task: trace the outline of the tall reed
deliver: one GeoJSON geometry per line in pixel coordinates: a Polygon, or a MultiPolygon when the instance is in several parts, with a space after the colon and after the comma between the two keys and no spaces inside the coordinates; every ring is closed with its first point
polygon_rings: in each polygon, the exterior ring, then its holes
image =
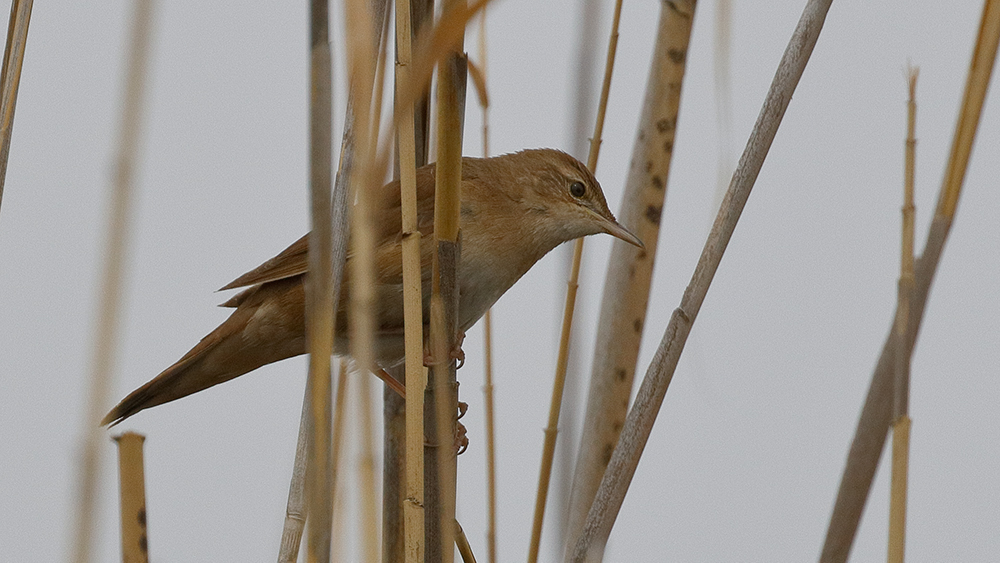
{"type": "Polygon", "coordinates": [[[15,108],[25,50],[33,0],[12,0],[2,67],[0,71],[0,205],[2,205],[3,194],[11,140],[15,108]]]}
{"type": "MultiPolygon", "coordinates": [[[[556,370],[544,443],[535,504],[528,558],[529,563],[535,563],[538,559],[545,510],[558,430],[558,424],[569,357],[569,349],[584,242],[583,237],[575,240],[573,259],[567,289],[556,370]]],[[[622,0],[616,1],[608,47],[604,78],[587,164],[590,171],[595,173],[598,159],[617,46],[622,0]]]]}
{"type": "Polygon", "coordinates": [[[809,0],[787,46],[753,130],[695,270],[678,308],[674,310],[665,333],[643,380],[590,510],[581,536],[569,553],[568,560],[576,562],[600,560],[628,488],[689,334],[770,147],[782,118],[821,31],[831,0],[809,0]]]}
{"type": "Polygon", "coordinates": [[[916,104],[915,97],[917,70],[912,68],[908,72],[907,133],[905,145],[904,186],[904,202],[902,208],[902,224],[900,274],[898,289],[897,317],[894,328],[895,345],[892,467],[890,501],[888,563],[900,563],[904,562],[907,500],[907,480],[911,421],[908,410],[911,348],[907,339],[911,301],[914,281],[913,276],[914,218],[915,150],[916,146],[915,131],[916,104]]]}
{"type": "MultiPolygon", "coordinates": [[[[79,563],[91,561],[94,531],[99,521],[96,517],[97,482],[102,466],[101,447],[106,436],[99,423],[109,403],[121,330],[121,314],[130,241],[129,232],[134,202],[135,170],[142,143],[142,123],[153,16],[152,0],[137,0],[134,6],[131,31],[127,51],[124,96],[111,189],[110,214],[108,218],[106,256],[98,297],[99,307],[94,331],[93,352],[89,373],[89,388],[79,469],[73,550],[73,560],[79,563]]],[[[20,62],[14,62],[14,68],[4,67],[13,74],[4,75],[14,81],[7,90],[11,120],[17,79],[20,74],[20,62]]]]}
{"type": "MultiPolygon", "coordinates": [[[[466,59],[463,53],[464,29],[448,47],[450,52],[438,65],[436,141],[437,157],[435,180],[434,237],[436,249],[434,253],[430,310],[430,346],[437,363],[433,368],[425,396],[425,427],[433,443],[425,449],[425,561],[451,563],[454,557],[454,522],[456,498],[457,462],[455,447],[457,400],[456,367],[454,360],[445,362],[456,345],[458,297],[457,272],[460,259],[460,236],[459,229],[463,134],[467,70],[466,59]]],[[[442,20],[450,13],[459,13],[467,9],[466,0],[445,0],[442,5],[442,20]]]]}
{"type": "Polygon", "coordinates": [[[121,538],[122,552],[122,562],[127,563],[149,563],[148,551],[147,516],[145,490],[143,445],[145,436],[132,432],[126,432],[114,438],[118,446],[119,458],[121,538]]]}
{"type": "Polygon", "coordinates": [[[646,92],[619,217],[620,221],[645,243],[644,249],[614,241],[604,286],[588,398],[573,479],[566,544],[572,546],[579,535],[609,459],[608,453],[614,448],[627,413],[645,321],[660,229],[660,221],[667,192],[688,50],[695,13],[695,1],[662,4],[646,92]]]}
{"type": "MultiPolygon", "coordinates": [[[[1000,38],[1000,0],[986,0],[970,65],[961,106],[943,182],[939,192],[938,202],[921,256],[914,265],[914,289],[909,307],[906,342],[911,348],[917,337],[932,282],[952,224],[980,119],[986,94],[993,70],[1000,38]]],[[[823,563],[845,562],[848,557],[892,420],[894,399],[895,337],[891,328],[874,371],[869,389],[850,449],[820,558],[823,563]]]]}
{"type": "Polygon", "coordinates": [[[308,386],[310,390],[311,431],[309,438],[306,489],[308,532],[306,558],[309,563],[326,563],[330,561],[333,493],[333,458],[331,444],[332,408],[331,399],[331,358],[334,330],[334,317],[336,310],[334,287],[331,147],[332,143],[332,74],[329,38],[329,8],[327,0],[311,0],[310,5],[310,99],[309,144],[311,227],[308,261],[311,282],[306,287],[307,347],[309,353],[308,386]]]}

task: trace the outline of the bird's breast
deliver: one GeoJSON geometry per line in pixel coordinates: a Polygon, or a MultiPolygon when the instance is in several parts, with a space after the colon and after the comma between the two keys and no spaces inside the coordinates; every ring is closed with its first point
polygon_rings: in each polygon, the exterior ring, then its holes
{"type": "Polygon", "coordinates": [[[467,330],[478,321],[495,302],[521,278],[526,271],[539,259],[526,252],[513,253],[496,246],[484,249],[474,244],[466,244],[463,239],[462,255],[460,260],[459,273],[460,300],[459,305],[459,326],[462,331],[467,330]]]}

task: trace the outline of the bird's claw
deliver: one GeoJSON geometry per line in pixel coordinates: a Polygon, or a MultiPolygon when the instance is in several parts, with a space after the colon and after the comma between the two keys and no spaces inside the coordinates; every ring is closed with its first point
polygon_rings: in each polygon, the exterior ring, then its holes
{"type": "Polygon", "coordinates": [[[456,455],[461,455],[469,448],[469,440],[467,434],[467,430],[463,424],[459,422],[456,422],[456,429],[454,446],[456,451],[456,455]]]}
{"type": "MultiPolygon", "coordinates": [[[[450,353],[447,361],[457,360],[457,364],[456,369],[460,369],[465,363],[466,356],[462,347],[465,336],[465,332],[460,332],[457,336],[457,341],[450,353]]],[[[431,350],[425,348],[423,362],[425,367],[433,367],[442,363],[437,360],[431,350]]]]}

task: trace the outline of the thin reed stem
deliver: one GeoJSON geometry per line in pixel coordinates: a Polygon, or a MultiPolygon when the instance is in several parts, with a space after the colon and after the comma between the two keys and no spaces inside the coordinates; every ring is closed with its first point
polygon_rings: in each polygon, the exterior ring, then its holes
{"type": "Polygon", "coordinates": [[[332,143],[332,74],[329,38],[329,9],[327,0],[311,0],[310,5],[310,107],[309,138],[311,229],[308,255],[310,282],[306,287],[307,349],[309,353],[308,386],[311,391],[311,432],[309,439],[306,485],[308,508],[308,529],[306,559],[310,563],[325,563],[330,561],[333,495],[333,458],[331,448],[332,407],[331,402],[331,358],[334,332],[335,298],[333,283],[333,240],[331,147],[332,143]]]}
{"type": "MultiPolygon", "coordinates": [[[[388,391],[384,394],[383,411],[383,563],[392,563],[407,560],[423,561],[424,524],[423,519],[423,392],[415,394],[420,406],[406,410],[405,399],[388,391]],[[416,554],[406,555],[406,511],[419,510],[419,522],[413,519],[408,528],[415,537],[408,543],[416,554]],[[407,438],[407,415],[420,417],[419,425],[414,419],[409,423],[414,434],[420,426],[419,438],[407,438]],[[419,472],[420,477],[412,479],[412,492],[420,494],[409,498],[407,471],[419,472]],[[406,464],[407,459],[416,460],[406,464]]],[[[396,48],[397,71],[394,94],[397,149],[396,176],[400,177],[404,156],[410,152],[403,147],[403,142],[413,142],[414,168],[427,164],[430,133],[430,97],[425,88],[418,96],[403,96],[403,84],[417,84],[412,78],[406,79],[412,72],[413,45],[422,43],[424,36],[432,32],[434,12],[433,0],[404,0],[397,7],[396,34],[404,27],[409,33],[410,41],[404,43],[397,35],[396,48]],[[410,135],[405,135],[399,121],[404,107],[409,108],[412,125],[410,135]],[[400,50],[405,46],[410,57],[401,62],[400,50]],[[410,16],[405,22],[398,18],[404,8],[410,16]],[[405,71],[401,78],[399,71],[405,71]]],[[[419,279],[420,265],[405,257],[423,244],[414,225],[411,235],[403,239],[404,269],[404,348],[409,359],[414,353],[423,356],[423,327],[420,326],[420,350],[414,348],[413,335],[407,336],[406,331],[413,331],[415,323],[422,325],[422,318],[413,321],[413,312],[405,309],[421,302],[420,298],[414,301],[412,284],[415,276],[419,279]]],[[[406,376],[407,362],[390,370],[402,381],[411,381],[414,389],[425,389],[426,373],[422,361],[417,365],[409,361],[413,376],[406,376]]],[[[401,180],[401,193],[405,195],[404,184],[401,180]]],[[[400,206],[405,210],[408,204],[400,206]]]]}
{"type": "Polygon", "coordinates": [[[464,563],[476,563],[476,559],[464,530],[458,521],[454,521],[456,545],[464,563]]]}
{"type": "Polygon", "coordinates": [[[695,3],[690,0],[661,4],[659,22],[644,102],[619,217],[620,221],[645,243],[644,249],[614,240],[606,275],[591,373],[589,393],[574,476],[565,546],[573,546],[580,533],[609,459],[607,453],[615,446],[627,413],[645,321],[660,229],[660,220],[667,191],[688,49],[695,12],[695,3]]]}
{"type": "MultiPolygon", "coordinates": [[[[420,247],[422,234],[418,231],[414,107],[411,103],[395,107],[401,197],[403,270],[405,377],[408,392],[405,399],[406,446],[405,451],[405,492],[403,504],[404,558],[405,563],[424,563],[424,508],[424,392],[427,377],[423,362],[423,327],[420,247]]],[[[412,60],[412,44],[410,0],[396,0],[396,70],[395,81],[398,97],[400,84],[409,83],[412,60]]]]}
{"type": "Polygon", "coordinates": [[[908,73],[907,134],[905,145],[904,188],[904,202],[902,208],[902,224],[900,274],[898,290],[897,317],[894,330],[896,342],[894,378],[894,398],[892,468],[890,494],[888,563],[903,563],[905,551],[905,538],[909,445],[911,421],[908,411],[911,347],[907,341],[910,307],[914,284],[913,259],[914,240],[915,136],[916,103],[915,93],[918,70],[911,68],[908,73]]]}
{"type": "MultiPolygon", "coordinates": [[[[495,563],[497,559],[496,534],[496,467],[493,376],[492,315],[488,309],[483,319],[484,335],[484,419],[486,446],[487,527],[486,534],[487,563],[495,563]]],[[[479,68],[484,92],[487,91],[488,71],[486,13],[484,8],[480,18],[478,51],[479,68]]],[[[490,157],[489,136],[489,109],[488,96],[482,95],[480,99],[482,110],[482,151],[484,157],[490,157]]]]}
{"type": "Polygon", "coordinates": [[[5,182],[16,102],[23,62],[33,0],[12,0],[2,68],[0,72],[0,205],[2,205],[3,194],[5,182]]]}
{"type": "MultiPolygon", "coordinates": [[[[126,261],[130,243],[129,230],[131,222],[135,187],[135,169],[141,144],[141,129],[152,26],[153,10],[152,0],[137,0],[134,9],[126,66],[124,98],[110,197],[110,214],[108,219],[106,257],[99,293],[99,311],[94,332],[94,346],[89,375],[89,388],[80,465],[73,550],[73,560],[78,563],[91,561],[96,524],[97,484],[102,465],[101,448],[105,434],[98,425],[108,405],[114,375],[121,330],[120,320],[125,286],[126,261]]],[[[4,86],[5,100],[11,102],[4,111],[9,110],[12,120],[14,98],[20,73],[20,62],[15,60],[13,70],[5,65],[10,89],[4,86]]],[[[3,164],[5,168],[8,137],[3,148],[3,164]]],[[[10,125],[4,113],[4,128],[10,125]]],[[[20,38],[20,47],[23,57],[23,37],[20,38]]]]}
{"type": "Polygon", "coordinates": [[[717,159],[717,180],[714,199],[712,208],[716,208],[721,202],[728,184],[730,171],[733,167],[732,158],[732,120],[733,106],[731,68],[732,0],[718,0],[715,4],[715,15],[713,35],[713,65],[716,125],[719,139],[719,151],[717,159]]]}
{"type": "MultiPolygon", "coordinates": [[[[307,382],[299,433],[278,559],[279,563],[296,562],[308,508],[305,500],[311,497],[305,493],[308,479],[307,470],[315,450],[310,447],[315,422],[313,397],[321,400],[324,394],[329,402],[330,391],[329,364],[326,369],[325,391],[315,389],[312,375],[307,382]]],[[[348,96],[339,165],[333,189],[331,208],[331,229],[333,236],[329,252],[331,267],[329,278],[331,295],[340,295],[347,252],[349,225],[349,187],[354,175],[355,153],[357,149],[355,130],[358,119],[354,92],[349,91],[348,96]]],[[[329,468],[332,458],[328,448],[332,416],[328,412],[320,417],[325,421],[326,439],[322,441],[326,449],[324,467],[329,468]]],[[[332,346],[337,300],[332,300],[332,307],[328,310],[331,320],[329,345],[332,346]]],[[[319,251],[314,243],[315,227],[310,236],[310,271],[315,272],[312,268],[314,254],[319,251]]],[[[319,102],[332,105],[332,94],[328,92],[319,102]]],[[[317,26],[327,25],[328,17],[324,16],[317,22],[313,17],[313,24],[317,26]]],[[[310,284],[314,291],[323,280],[323,275],[318,275],[320,283],[310,284]]],[[[384,0],[373,0],[375,10],[380,4],[384,6],[384,0]]],[[[314,310],[310,300],[307,304],[307,316],[314,310]]],[[[324,506],[332,506],[332,491],[324,506]]],[[[328,59],[329,42],[327,36],[325,52],[328,59]]],[[[311,88],[311,99],[318,94],[311,88]]],[[[363,105],[366,116],[369,107],[363,105]]],[[[311,148],[311,167],[314,159],[311,148]]],[[[313,127],[311,123],[310,129],[312,137],[313,127]]],[[[322,214],[322,204],[318,210],[322,214]]]]}
{"type": "Polygon", "coordinates": [[[147,520],[144,471],[143,444],[145,436],[132,432],[127,432],[114,438],[118,446],[120,485],[120,506],[122,561],[126,563],[149,563],[148,551],[147,520]]]}
{"type": "MultiPolygon", "coordinates": [[[[457,344],[458,285],[457,275],[460,258],[460,187],[462,175],[462,154],[467,68],[464,52],[464,23],[461,32],[449,46],[451,54],[441,60],[438,68],[437,99],[437,158],[435,178],[434,238],[436,247],[433,259],[430,337],[432,354],[437,360],[425,394],[425,427],[434,444],[425,449],[425,561],[451,563],[454,557],[454,527],[457,463],[455,447],[457,400],[456,365],[455,360],[446,361],[457,344]]],[[[469,10],[465,0],[445,0],[442,5],[442,23],[453,14],[469,10]]]]}
{"type": "MultiPolygon", "coordinates": [[[[545,436],[534,511],[528,558],[529,563],[536,563],[539,555],[542,528],[555,450],[559,419],[569,357],[569,348],[583,249],[584,239],[580,238],[575,241],[573,259],[567,289],[557,362],[547,426],[544,432],[545,436]]],[[[605,66],[605,71],[600,100],[588,157],[588,167],[592,173],[596,171],[617,46],[622,0],[616,0],[605,66]]]]}
{"type": "MultiPolygon", "coordinates": [[[[931,285],[953,221],[992,73],[1000,40],[1000,0],[987,0],[984,6],[949,158],[936,209],[921,256],[914,266],[914,288],[909,308],[906,345],[912,347],[918,334],[931,285]]],[[[874,371],[869,389],[848,456],[820,559],[824,563],[840,563],[847,560],[892,420],[894,397],[895,336],[891,328],[874,371]]]]}
{"type": "MultiPolygon", "coordinates": [[[[568,87],[572,102],[572,111],[567,148],[574,157],[583,160],[589,151],[589,140],[595,118],[598,99],[598,76],[603,46],[593,39],[602,33],[602,2],[598,0],[584,0],[576,4],[578,8],[575,53],[571,66],[573,77],[568,87]]],[[[559,433],[553,463],[553,471],[558,475],[572,476],[577,466],[581,431],[585,421],[580,410],[585,404],[581,401],[584,390],[583,359],[590,349],[581,345],[581,331],[571,331],[566,380],[560,412],[559,433]]],[[[575,477],[555,480],[553,496],[546,504],[552,503],[550,520],[549,559],[555,561],[563,556],[571,526],[570,507],[572,500],[575,477]]],[[[559,245],[553,252],[559,254],[560,270],[555,277],[569,280],[573,265],[574,245],[559,245]]],[[[552,289],[557,295],[563,291],[561,285],[552,289]]]]}
{"type": "Polygon", "coordinates": [[[583,532],[572,550],[570,560],[575,562],[598,561],[602,558],[607,541],[626,494],[688,336],[772,142],[822,28],[831,0],[809,0],[782,57],[762,108],[695,270],[679,306],[673,313],[663,337],[640,387],[589,513],[583,532]]]}
{"type": "Polygon", "coordinates": [[[360,529],[363,560],[374,563],[378,561],[380,545],[378,523],[378,492],[376,474],[376,457],[374,449],[375,440],[374,429],[374,416],[372,388],[372,379],[369,373],[360,372],[358,376],[358,397],[357,402],[360,431],[358,435],[360,455],[358,471],[361,509],[360,529]]]}

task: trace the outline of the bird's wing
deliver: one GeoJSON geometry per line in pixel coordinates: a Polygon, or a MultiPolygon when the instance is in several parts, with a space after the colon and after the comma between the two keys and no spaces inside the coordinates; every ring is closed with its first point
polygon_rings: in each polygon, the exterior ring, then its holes
{"type": "Polygon", "coordinates": [[[220,289],[220,291],[250,286],[292,277],[304,273],[308,270],[308,234],[306,234],[276,256],[265,262],[256,268],[244,274],[220,289]]]}
{"type": "MultiPolygon", "coordinates": [[[[401,277],[401,263],[396,265],[401,237],[401,207],[399,181],[393,181],[376,190],[372,204],[373,223],[376,248],[382,250],[375,252],[379,279],[401,277]]],[[[303,274],[308,271],[308,234],[306,234],[276,256],[224,286],[220,291],[258,285],[303,274]]],[[[434,183],[434,165],[417,169],[418,228],[425,237],[433,234],[434,183]]],[[[234,306],[240,300],[238,295],[222,306],[234,306]]],[[[347,259],[352,258],[349,250],[347,259]]]]}

